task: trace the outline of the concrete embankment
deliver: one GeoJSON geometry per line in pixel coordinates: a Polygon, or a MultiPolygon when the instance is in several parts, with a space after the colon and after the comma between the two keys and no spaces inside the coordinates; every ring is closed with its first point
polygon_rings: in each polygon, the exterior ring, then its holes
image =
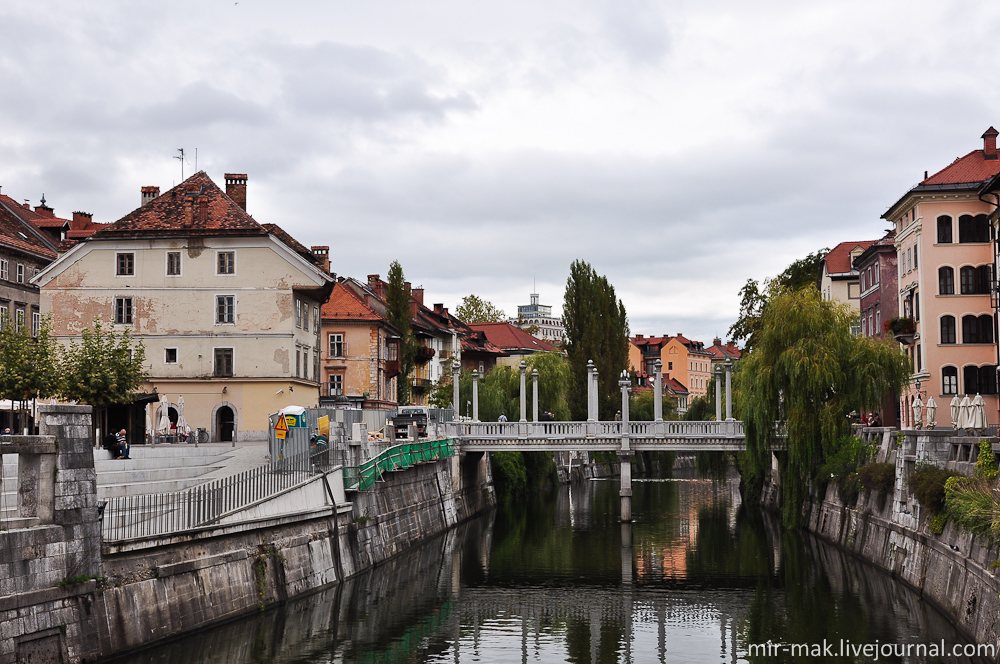
{"type": "Polygon", "coordinates": [[[0,664],[34,661],[79,663],[98,661],[229,620],[337,584],[494,506],[494,496],[487,457],[480,453],[453,456],[386,474],[370,491],[348,493],[349,502],[338,500],[322,477],[283,496],[294,508],[275,510],[264,504],[254,505],[239,518],[225,518],[208,527],[101,544],[93,455],[90,445],[90,408],[48,406],[41,427],[44,436],[4,448],[3,453],[19,454],[19,501],[39,513],[1,529],[0,594],[0,664]]]}
{"type": "MultiPolygon", "coordinates": [[[[894,491],[880,497],[877,491],[863,492],[854,506],[845,506],[831,484],[821,500],[814,500],[805,506],[807,529],[878,567],[919,592],[922,598],[941,609],[967,637],[978,643],[995,643],[1000,651],[1000,583],[994,565],[1000,558],[1000,546],[963,531],[949,523],[939,536],[928,531],[929,517],[910,492],[906,481],[917,463],[929,463],[971,474],[975,438],[955,436],[953,431],[907,431],[898,442],[895,432],[887,430],[866,431],[868,437],[879,444],[878,460],[896,464],[894,491]]],[[[765,493],[765,505],[776,509],[778,488],[773,482],[765,493]]]]}

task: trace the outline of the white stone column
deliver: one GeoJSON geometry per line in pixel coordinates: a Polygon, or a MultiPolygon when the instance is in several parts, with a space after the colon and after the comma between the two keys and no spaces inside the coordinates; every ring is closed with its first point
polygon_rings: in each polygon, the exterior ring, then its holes
{"type": "Polygon", "coordinates": [[[631,501],[632,495],[631,470],[631,460],[634,452],[630,449],[629,432],[629,395],[631,382],[627,371],[623,371],[619,383],[622,394],[622,400],[621,441],[619,453],[620,467],[620,483],[621,521],[629,524],[632,520],[632,510],[631,501]]]}
{"type": "Polygon", "coordinates": [[[716,365],[714,373],[715,373],[716,409],[716,421],[721,421],[722,417],[722,386],[721,382],[722,372],[722,368],[720,365],[716,365]]]}
{"type": "Polygon", "coordinates": [[[663,421],[662,414],[662,362],[658,359],[654,363],[655,369],[654,402],[654,421],[659,422],[663,421]]]}
{"type": "Polygon", "coordinates": [[[452,367],[453,379],[453,398],[454,418],[457,422],[460,414],[460,387],[459,383],[460,369],[460,363],[457,361],[453,361],[452,367]]]}
{"type": "Polygon", "coordinates": [[[527,421],[526,418],[526,363],[522,360],[519,365],[520,379],[520,415],[519,422],[523,423],[527,421]]]}
{"type": "Polygon", "coordinates": [[[595,368],[592,360],[588,360],[587,367],[587,376],[586,380],[587,386],[587,403],[588,421],[596,421],[596,416],[594,407],[595,401],[594,396],[596,379],[595,378],[595,368]]]}
{"type": "Polygon", "coordinates": [[[725,387],[726,391],[726,417],[727,421],[733,420],[732,413],[732,371],[733,365],[731,360],[727,359],[725,363],[725,367],[726,383],[725,387]]]}
{"type": "Polygon", "coordinates": [[[532,374],[532,386],[533,390],[532,409],[532,422],[539,422],[538,411],[538,373],[537,369],[533,369],[532,374]]]}
{"type": "Polygon", "coordinates": [[[472,418],[474,422],[479,422],[478,386],[479,375],[478,370],[474,369],[472,373],[473,386],[472,403],[473,407],[472,418]]]}

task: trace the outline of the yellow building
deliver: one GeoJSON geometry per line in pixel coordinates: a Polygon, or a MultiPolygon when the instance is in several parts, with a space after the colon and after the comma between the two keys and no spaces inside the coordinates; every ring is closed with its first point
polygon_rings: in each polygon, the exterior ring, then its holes
{"type": "Polygon", "coordinates": [[[53,333],[63,344],[74,340],[98,318],[120,330],[129,329],[145,346],[147,381],[143,389],[165,394],[172,406],[182,394],[185,398],[185,417],[192,428],[204,427],[214,440],[266,440],[269,414],[289,405],[316,406],[319,398],[320,306],[328,298],[334,280],[320,267],[322,261],[276,226],[259,224],[246,213],[246,174],[227,174],[225,193],[202,171],[162,195],[153,187],[143,187],[142,206],[74,246],[32,280],[40,286],[42,311],[52,312],[53,333]]]}

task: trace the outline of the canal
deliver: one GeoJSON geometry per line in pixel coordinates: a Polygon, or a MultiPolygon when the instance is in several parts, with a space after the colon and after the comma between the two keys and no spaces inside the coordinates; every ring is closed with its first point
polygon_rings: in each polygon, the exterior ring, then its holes
{"type": "Polygon", "coordinates": [[[772,518],[741,504],[735,482],[720,484],[698,479],[634,481],[633,525],[618,523],[618,480],[591,481],[488,514],[343,584],[273,610],[175,641],[118,661],[130,664],[276,663],[513,662],[869,662],[876,647],[879,662],[984,662],[988,659],[953,655],[967,643],[940,613],[885,574],[806,534],[783,532],[772,518]],[[947,656],[933,656],[943,643],[947,656]]]}

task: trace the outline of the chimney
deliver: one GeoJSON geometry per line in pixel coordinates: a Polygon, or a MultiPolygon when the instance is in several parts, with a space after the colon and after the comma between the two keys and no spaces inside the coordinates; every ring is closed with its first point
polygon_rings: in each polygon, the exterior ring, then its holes
{"type": "Polygon", "coordinates": [[[207,197],[200,197],[197,199],[198,203],[198,223],[201,225],[207,225],[208,217],[208,201],[207,197]]]}
{"type": "Polygon", "coordinates": [[[246,200],[247,174],[229,173],[225,173],[226,194],[246,212],[246,200]]]}
{"type": "Polygon", "coordinates": [[[143,186],[141,189],[141,206],[144,206],[159,196],[160,191],[158,186],[143,186]]]}
{"type": "Polygon", "coordinates": [[[43,217],[50,218],[54,218],[54,209],[47,206],[43,204],[35,207],[35,213],[43,217]]]}
{"type": "Polygon", "coordinates": [[[636,337],[636,341],[639,342],[643,341],[644,339],[644,335],[642,334],[637,334],[636,337]]]}
{"type": "Polygon", "coordinates": [[[82,230],[88,228],[92,223],[92,214],[90,213],[78,211],[73,211],[71,226],[74,230],[82,230]]]}
{"type": "Polygon", "coordinates": [[[183,204],[182,223],[182,228],[191,228],[193,221],[193,205],[194,201],[192,197],[189,196],[184,198],[183,204]]]}
{"type": "Polygon", "coordinates": [[[411,295],[420,305],[424,304],[423,300],[424,292],[424,288],[416,288],[411,290],[411,295]]]}
{"type": "Polygon", "coordinates": [[[996,140],[998,133],[996,129],[990,126],[982,136],[984,143],[983,153],[986,160],[996,160],[998,156],[996,144],[996,140]]]}
{"type": "Polygon", "coordinates": [[[379,274],[374,274],[367,277],[369,287],[380,299],[384,299],[382,284],[379,274]]]}
{"type": "Polygon", "coordinates": [[[715,337],[713,341],[713,345],[717,346],[721,346],[722,344],[721,340],[719,337],[715,337]]]}
{"type": "Polygon", "coordinates": [[[330,273],[329,250],[329,246],[311,246],[311,251],[314,257],[319,261],[321,269],[328,274],[330,273]]]}

